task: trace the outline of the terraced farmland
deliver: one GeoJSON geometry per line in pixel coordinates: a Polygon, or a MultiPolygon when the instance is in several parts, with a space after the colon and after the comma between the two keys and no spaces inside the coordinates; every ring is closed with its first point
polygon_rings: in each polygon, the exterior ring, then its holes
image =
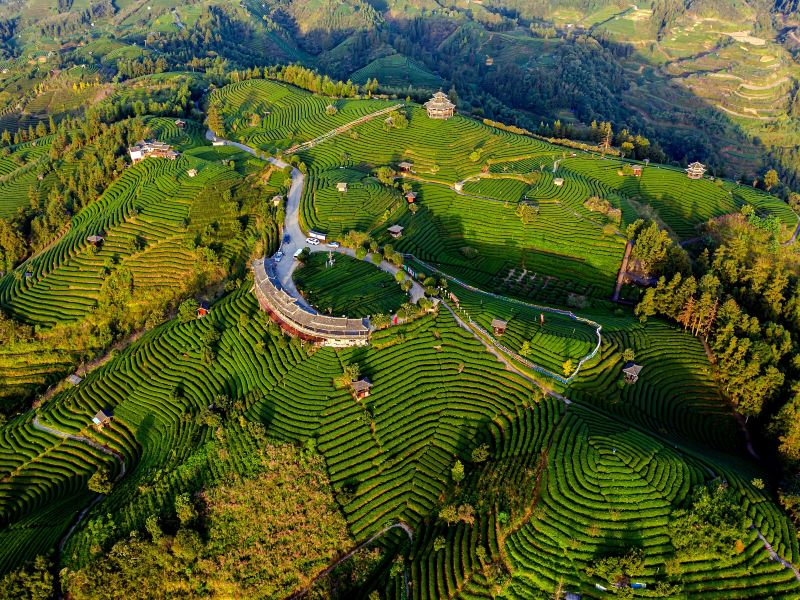
{"type": "MultiPolygon", "coordinates": [[[[741,494],[747,514],[779,537],[788,555],[797,556],[796,540],[782,536],[780,522],[770,522],[775,513],[766,498],[739,478],[709,466],[618,421],[612,421],[582,409],[570,409],[557,431],[549,451],[547,476],[533,518],[508,539],[507,551],[518,575],[512,579],[506,598],[528,598],[537,588],[552,589],[562,582],[566,589],[590,595],[597,594],[593,584],[605,582],[587,576],[581,566],[598,556],[623,553],[630,547],[642,548],[647,559],[633,580],[646,583],[649,588],[666,579],[664,566],[672,554],[667,525],[671,510],[685,503],[693,486],[713,478],[709,472],[726,476],[741,494]]],[[[744,598],[795,595],[799,584],[791,571],[768,559],[755,532],[751,531],[743,536],[744,549],[729,564],[721,565],[714,559],[694,561],[685,565],[681,579],[682,589],[670,597],[703,598],[744,598]]]]}
{"type": "Polygon", "coordinates": [[[306,299],[321,312],[337,316],[344,316],[357,318],[380,314],[393,314],[408,298],[391,275],[380,270],[370,263],[358,260],[347,255],[335,254],[333,258],[335,262],[332,266],[328,266],[328,254],[323,252],[312,253],[304,265],[294,273],[294,280],[306,299]]]}
{"type": "Polygon", "coordinates": [[[32,323],[51,324],[76,320],[86,315],[97,303],[108,269],[107,261],[112,259],[117,266],[130,268],[136,285],[162,286],[167,282],[178,284],[193,268],[192,254],[183,246],[191,203],[207,187],[231,185],[237,174],[217,165],[184,156],[176,161],[150,159],[130,169],[104,193],[100,200],[83,211],[73,219],[72,228],[57,243],[27,262],[24,266],[0,280],[0,303],[18,317],[32,323]],[[100,234],[106,238],[106,242],[98,252],[86,241],[87,236],[100,234]],[[191,167],[198,170],[198,177],[192,178],[186,174],[191,167]]]}
{"type": "Polygon", "coordinates": [[[339,239],[350,230],[369,231],[386,221],[389,216],[398,212],[405,203],[399,191],[383,185],[376,179],[354,169],[331,169],[310,177],[303,191],[301,222],[306,229],[326,233],[330,239],[339,239]],[[336,184],[341,182],[348,183],[347,192],[339,192],[336,184]]]}
{"type": "MultiPolygon", "coordinates": [[[[152,515],[173,527],[176,495],[197,493],[235,463],[243,477],[259,448],[247,442],[221,454],[222,440],[248,440],[237,432],[253,427],[322,456],[335,498],[354,539],[362,542],[392,523],[403,523],[414,533],[412,542],[398,529],[376,542],[384,561],[362,589],[389,598],[405,598],[407,572],[414,599],[536,598],[568,590],[595,597],[600,579],[586,572],[599,558],[639,547],[646,558],[632,581],[648,584],[645,596],[674,584],[670,598],[795,597],[800,589],[794,573],[769,557],[758,532],[788,561],[800,563],[796,531],[764,487],[756,484],[763,470],[744,455],[740,429],[719,391],[700,340],[655,318],[642,325],[624,308],[610,309],[607,302],[625,242],[583,204],[596,194],[622,209],[621,230],[649,204],[680,239],[694,236],[698,224],[751,203],[793,225],[791,211],[771,196],[726,182],[688,181],[680,172],[648,166],[641,180],[617,175],[621,161],[603,160],[495,129],[463,117],[432,122],[419,107],[411,107],[408,128],[386,128],[379,118],[300,153],[308,169],[300,209],[301,225],[337,238],[354,228],[493,294],[451,282],[449,302],[487,331],[494,317],[509,321],[500,343],[556,374],[595,351],[599,341],[593,321],[602,325],[600,349],[569,383],[548,382],[553,395],[501,362],[445,308],[372,333],[369,346],[336,350],[289,338],[258,306],[249,276],[240,271],[227,280],[204,318],[185,314],[152,327],[89,373],[80,385],[67,387],[0,427],[0,574],[57,547],[81,508],[90,508],[63,548],[58,567],[90,565],[97,550],[140,530],[152,515]],[[689,508],[696,486],[725,480],[748,522],[726,560],[704,555],[679,563],[670,529],[678,511],[689,508]],[[93,506],[86,481],[102,466],[115,476],[122,467],[108,452],[121,457],[126,474],[93,506]],[[395,188],[380,183],[370,173],[405,159],[415,164],[395,188]],[[626,350],[643,369],[634,385],[620,381],[626,350]],[[354,368],[372,383],[369,396],[358,397],[346,382],[354,368]],[[573,309],[585,321],[500,294],[573,309]],[[114,413],[109,426],[97,430],[90,421],[100,408],[114,413]],[[403,182],[419,193],[413,210],[401,196],[403,182]],[[395,222],[405,227],[396,241],[384,229],[395,222]],[[520,212],[520,199],[537,205],[538,215],[520,212]],[[91,440],[63,438],[40,427],[91,440]]],[[[151,119],[150,128],[182,149],[179,160],[150,159],[130,168],[95,202],[76,215],[63,238],[0,281],[0,306],[19,319],[41,327],[88,321],[115,273],[130,272],[132,290],[150,294],[183,289],[198,264],[232,272],[244,257],[276,249],[281,233],[269,198],[284,184],[282,171],[267,177],[262,161],[238,149],[209,147],[197,122],[180,131],[171,119],[151,119]],[[244,176],[258,172],[266,182],[248,190],[259,197],[248,209],[232,193],[244,176]],[[85,238],[100,232],[106,239],[101,249],[91,248],[85,238]]],[[[262,149],[285,148],[384,107],[382,101],[325,99],[269,81],[253,80],[214,90],[230,135],[262,149]]],[[[317,252],[296,273],[296,285],[319,310],[354,317],[392,312],[407,299],[393,278],[368,263],[341,255],[326,269],[327,252],[317,252]]],[[[24,369],[4,369],[0,383],[23,389],[46,380],[75,358],[65,349],[27,359],[24,369]]],[[[20,357],[33,351],[20,343],[20,357]]]]}
{"type": "MultiPolygon", "coordinates": [[[[245,417],[263,422],[272,437],[301,442],[314,436],[354,538],[363,539],[389,521],[403,520],[417,531],[409,566],[416,598],[485,594],[493,585],[484,566],[508,555],[514,576],[504,597],[527,597],[537,589],[552,590],[560,577],[588,593],[592,583],[582,569],[598,552],[612,551],[635,539],[648,551],[644,582],[662,580],[658,570],[672,554],[663,528],[670,511],[684,502],[692,485],[711,479],[709,472],[723,473],[740,491],[748,513],[763,533],[785,556],[796,556],[797,548],[784,519],[760,492],[748,484],[747,468],[704,460],[594,412],[553,399],[535,401],[528,384],[508,372],[445,312],[377,333],[370,348],[337,352],[324,349],[309,353],[272,331],[245,288],[213,306],[209,317],[184,324],[173,321],[149,333],[74,389],[61,394],[41,412],[41,422],[67,432],[83,432],[122,454],[129,467],[127,476],[89,518],[113,512],[118,533],[143,527],[145,517],[169,505],[173,496],[213,477],[213,458],[184,459],[213,432],[186,415],[198,415],[218,393],[242,400],[245,417]],[[446,502],[466,502],[447,480],[455,457],[466,463],[468,476],[461,490],[482,489],[472,522],[447,526],[430,518],[446,502]],[[370,397],[358,402],[331,382],[352,362],[374,383],[370,397]],[[201,349],[203,333],[211,327],[222,333],[211,365],[204,364],[201,349]],[[105,405],[114,411],[112,426],[98,432],[86,426],[92,414],[105,405]],[[486,442],[492,458],[485,464],[471,462],[471,450],[486,442]],[[530,520],[525,508],[533,498],[516,490],[540,495],[530,520]],[[441,551],[432,548],[439,536],[449,541],[441,551]]],[[[84,482],[96,464],[108,464],[108,457],[79,444],[57,440],[31,429],[30,420],[20,420],[3,429],[13,447],[25,438],[29,454],[8,453],[3,510],[21,529],[5,529],[2,559],[8,565],[54,544],[69,522],[71,502],[80,502],[84,482]],[[48,517],[51,531],[30,547],[27,524],[48,517]],[[61,478],[35,476],[44,459],[61,472],[61,478]],[[89,455],[72,459],[65,452],[89,455]]],[[[763,589],[765,593],[797,589],[792,574],[770,561],[753,534],[745,540],[747,550],[723,570],[712,570],[712,563],[694,563],[684,576],[687,593],[720,597],[723,590],[763,589]]],[[[88,560],[92,534],[82,526],[65,548],[65,561],[74,567],[88,560]]],[[[389,578],[384,587],[389,597],[400,596],[402,578],[389,578]]],[[[391,535],[380,544],[391,552],[403,541],[391,535]]]]}
{"type": "Polygon", "coordinates": [[[370,100],[342,100],[322,97],[268,80],[249,80],[227,86],[213,93],[211,101],[219,103],[223,111],[226,129],[235,133],[238,139],[250,145],[267,150],[286,149],[294,143],[310,140],[337,127],[393,104],[389,102],[370,100]],[[335,114],[328,114],[327,108],[330,104],[336,108],[335,114]],[[257,116],[261,123],[253,125],[253,115],[257,116]]]}
{"type": "Polygon", "coordinates": [[[411,85],[417,88],[438,89],[442,83],[442,79],[403,55],[393,54],[375,60],[364,67],[352,73],[350,78],[354,83],[365,84],[367,80],[377,78],[384,87],[406,88],[411,85]]]}

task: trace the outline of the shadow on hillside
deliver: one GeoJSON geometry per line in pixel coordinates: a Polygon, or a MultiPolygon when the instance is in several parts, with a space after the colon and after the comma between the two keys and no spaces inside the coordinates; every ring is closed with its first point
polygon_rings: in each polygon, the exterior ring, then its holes
{"type": "MultiPolygon", "coordinates": [[[[612,272],[604,272],[579,257],[572,257],[565,248],[562,254],[536,246],[524,247],[514,239],[506,238],[500,243],[491,243],[474,231],[468,231],[462,218],[454,214],[437,215],[425,207],[423,195],[417,215],[407,213],[397,222],[406,228],[399,240],[386,239],[400,252],[412,254],[460,280],[490,292],[514,295],[535,302],[566,304],[571,290],[590,289],[592,298],[605,299],[611,296],[616,276],[616,269],[612,272]],[[529,272],[517,289],[515,282],[525,268],[529,272]],[[516,269],[513,282],[511,278],[503,284],[511,269],[516,269]],[[546,270],[530,263],[550,264],[546,270]],[[599,287],[598,282],[607,282],[599,287]]],[[[467,197],[457,197],[454,202],[464,202],[466,210],[470,210],[467,197]]],[[[531,231],[531,235],[542,236],[541,229],[531,231]]]]}
{"type": "MultiPolygon", "coordinates": [[[[736,157],[749,151],[765,160],[768,153],[758,139],[752,140],[728,114],[674,82],[681,78],[664,75],[632,44],[588,37],[579,32],[553,41],[545,47],[550,66],[527,67],[541,59],[541,44],[530,44],[530,48],[514,41],[513,36],[487,36],[464,27],[460,38],[454,34],[465,22],[440,18],[420,19],[390,16],[380,31],[342,31],[339,45],[316,53],[317,63],[326,65],[331,75],[342,79],[371,62],[374,49],[388,45],[444,78],[444,90],[454,84],[460,94],[474,102],[490,118],[535,129],[542,119],[553,120],[563,117],[563,110],[569,110],[582,123],[605,120],[612,121],[615,131],[625,129],[657,141],[672,159],[683,163],[699,160],[710,165],[712,175],[733,177],[755,174],[761,166],[736,157]],[[622,66],[633,61],[645,67],[638,72],[622,66]],[[340,47],[347,46],[347,60],[338,59],[340,47]],[[487,65],[488,52],[493,53],[493,61],[487,65]],[[514,59],[502,59],[504,53],[514,59]]],[[[305,32],[304,39],[330,38],[330,32],[321,29],[305,32]]]]}

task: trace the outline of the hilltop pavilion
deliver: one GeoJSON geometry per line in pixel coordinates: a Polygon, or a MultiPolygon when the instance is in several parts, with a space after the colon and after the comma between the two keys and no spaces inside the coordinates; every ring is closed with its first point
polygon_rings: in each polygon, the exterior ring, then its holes
{"type": "Polygon", "coordinates": [[[689,164],[686,170],[689,179],[702,179],[703,176],[706,170],[706,167],[702,163],[698,162],[694,162],[689,164]]]}
{"type": "Polygon", "coordinates": [[[440,91],[435,93],[431,99],[423,105],[426,108],[429,118],[436,119],[448,119],[454,115],[455,111],[455,106],[442,91],[440,91]]]}

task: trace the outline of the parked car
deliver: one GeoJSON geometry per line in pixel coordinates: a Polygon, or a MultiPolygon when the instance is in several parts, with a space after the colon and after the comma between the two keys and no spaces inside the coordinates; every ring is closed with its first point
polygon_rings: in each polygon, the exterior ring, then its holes
{"type": "Polygon", "coordinates": [[[327,247],[335,249],[340,247],[340,243],[335,241],[331,241],[327,243],[327,247]]]}
{"type": "Polygon", "coordinates": [[[320,242],[318,239],[309,237],[305,240],[308,245],[310,245],[315,246],[320,244],[320,242]]]}
{"type": "Polygon", "coordinates": [[[280,251],[279,251],[277,252],[276,252],[273,258],[275,262],[280,262],[283,258],[285,256],[284,252],[280,251]]]}

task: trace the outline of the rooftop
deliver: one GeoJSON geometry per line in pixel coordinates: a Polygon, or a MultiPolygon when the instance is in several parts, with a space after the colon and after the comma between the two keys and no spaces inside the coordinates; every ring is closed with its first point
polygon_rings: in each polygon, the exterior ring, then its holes
{"type": "Polygon", "coordinates": [[[352,319],[322,315],[311,309],[300,304],[297,299],[291,296],[282,288],[272,260],[255,260],[253,266],[255,281],[255,290],[257,298],[279,317],[301,333],[316,337],[336,339],[366,338],[369,333],[369,328],[362,319],[352,319]]]}
{"type": "Polygon", "coordinates": [[[372,383],[368,379],[364,378],[357,381],[352,382],[351,385],[353,391],[358,392],[368,391],[372,386],[372,383]]]}

